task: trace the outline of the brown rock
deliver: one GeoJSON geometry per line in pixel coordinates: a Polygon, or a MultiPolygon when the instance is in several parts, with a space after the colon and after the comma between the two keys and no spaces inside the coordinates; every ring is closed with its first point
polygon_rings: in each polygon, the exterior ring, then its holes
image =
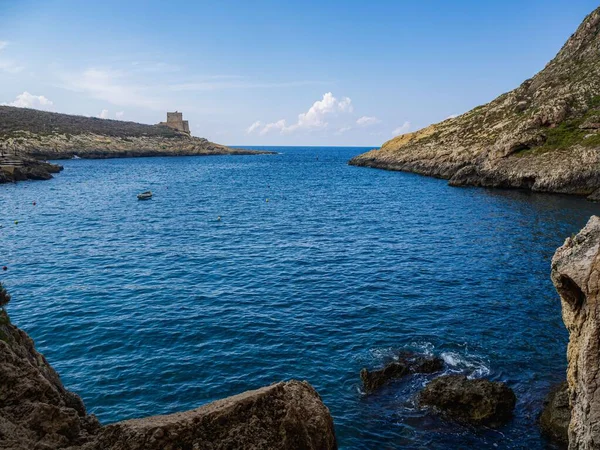
{"type": "Polygon", "coordinates": [[[569,449],[600,449],[600,307],[600,217],[592,216],[583,230],[574,237],[567,239],[562,247],[557,250],[552,261],[552,280],[561,298],[563,320],[569,332],[569,341],[567,353],[568,366],[567,375],[571,408],[571,421],[569,427],[569,449]]]}
{"type": "Polygon", "coordinates": [[[420,405],[433,407],[448,419],[476,425],[485,425],[493,427],[501,425],[510,419],[516,403],[516,398],[513,391],[506,384],[499,382],[493,382],[481,379],[472,380],[463,375],[446,375],[435,379],[428,384],[419,395],[418,400],[420,405]]]}
{"type": "Polygon", "coordinates": [[[332,418],[315,390],[306,382],[290,381],[284,382],[217,401],[192,411],[182,413],[126,421],[104,427],[95,441],[85,446],[84,450],[145,450],[209,448],[214,449],[316,449],[337,449],[332,418]]]}

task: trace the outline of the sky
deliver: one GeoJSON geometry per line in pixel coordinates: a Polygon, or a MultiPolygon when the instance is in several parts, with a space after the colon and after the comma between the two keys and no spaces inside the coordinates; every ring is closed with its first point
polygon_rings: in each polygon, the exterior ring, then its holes
{"type": "Polygon", "coordinates": [[[296,1],[268,0],[241,1],[67,0],[0,0],[0,103],[65,113],[154,124],[166,119],[166,111],[182,111],[194,135],[227,145],[266,145],[379,146],[393,136],[418,129],[466,111],[518,86],[545,66],[598,3],[590,0],[447,0],[296,1]]]}

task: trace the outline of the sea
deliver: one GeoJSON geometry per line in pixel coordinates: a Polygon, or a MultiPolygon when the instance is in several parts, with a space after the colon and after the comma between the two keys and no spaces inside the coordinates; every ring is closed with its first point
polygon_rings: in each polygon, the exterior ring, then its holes
{"type": "Polygon", "coordinates": [[[369,148],[305,147],[259,147],[276,155],[149,158],[62,161],[65,170],[50,181],[0,185],[0,266],[8,266],[0,278],[14,298],[7,308],[13,322],[30,334],[69,389],[81,395],[88,409],[104,423],[191,409],[221,398],[284,380],[307,380],[317,389],[333,417],[340,449],[549,448],[536,423],[549,387],[565,379],[567,334],[561,318],[560,300],[550,280],[551,257],[568,236],[578,232],[600,207],[582,198],[520,191],[449,187],[446,181],[412,174],[348,166],[347,161],[369,148]],[[500,429],[476,428],[449,422],[418,406],[414,397],[433,376],[418,375],[399,380],[368,396],[362,392],[359,370],[378,368],[404,350],[439,356],[445,361],[445,372],[506,382],[518,396],[514,418],[500,429]],[[137,193],[151,189],[153,200],[138,202],[137,193]]]}

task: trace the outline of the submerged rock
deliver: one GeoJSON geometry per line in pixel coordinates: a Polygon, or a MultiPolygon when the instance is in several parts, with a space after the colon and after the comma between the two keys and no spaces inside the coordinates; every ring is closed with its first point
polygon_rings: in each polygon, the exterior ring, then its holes
{"type": "Polygon", "coordinates": [[[563,320],[569,332],[569,341],[567,353],[568,366],[567,377],[571,409],[571,419],[568,432],[570,449],[595,449],[600,447],[600,305],[600,217],[592,216],[585,227],[574,238],[567,238],[563,246],[556,251],[552,261],[552,280],[561,298],[563,320]]]}
{"type": "Polygon", "coordinates": [[[370,371],[365,368],[361,370],[360,374],[365,393],[371,393],[386,384],[390,381],[401,378],[412,373],[433,373],[441,371],[445,365],[442,359],[435,357],[415,354],[413,353],[405,352],[398,355],[398,360],[390,363],[381,369],[370,371]]]}
{"type": "Polygon", "coordinates": [[[211,403],[195,410],[170,415],[125,421],[102,427],[94,415],[88,415],[81,399],[64,388],[58,375],[43,356],[35,350],[33,342],[26,333],[13,326],[4,310],[0,311],[0,449],[23,450],[52,450],[57,449],[80,450],[102,450],[255,449],[288,449],[329,450],[337,448],[332,417],[316,391],[306,382],[293,381],[283,382],[211,403]]]}
{"type": "Polygon", "coordinates": [[[566,381],[553,388],[545,399],[542,413],[540,416],[540,426],[544,434],[554,441],[561,444],[568,444],[568,428],[571,416],[569,401],[568,385],[566,381]]]}
{"type": "Polygon", "coordinates": [[[471,380],[461,375],[446,375],[435,379],[427,385],[418,396],[419,405],[433,407],[447,418],[455,421],[477,425],[500,426],[511,418],[516,402],[515,394],[506,384],[499,382],[493,382],[482,379],[471,380]]]}

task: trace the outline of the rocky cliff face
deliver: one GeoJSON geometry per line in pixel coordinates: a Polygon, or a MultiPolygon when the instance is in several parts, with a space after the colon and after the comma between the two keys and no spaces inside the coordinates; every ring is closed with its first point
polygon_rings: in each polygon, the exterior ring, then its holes
{"type": "Polygon", "coordinates": [[[64,388],[59,377],[43,356],[35,350],[33,342],[26,333],[13,326],[5,312],[0,309],[0,449],[25,450],[51,450],[58,449],[81,450],[126,450],[267,449],[303,449],[328,450],[337,448],[332,418],[316,391],[306,382],[293,381],[280,383],[215,402],[192,411],[172,415],[125,421],[103,427],[94,416],[88,414],[81,399],[64,388]]]}
{"type": "Polygon", "coordinates": [[[567,354],[568,362],[567,378],[571,410],[571,421],[569,427],[569,448],[583,450],[600,448],[600,217],[593,216],[583,230],[577,236],[567,239],[563,246],[558,249],[552,260],[552,280],[561,298],[563,319],[570,336],[567,354]]]}
{"type": "Polygon", "coordinates": [[[588,16],[555,58],[535,77],[524,82],[520,87],[460,116],[428,127],[417,132],[399,136],[385,143],[380,150],[374,150],[350,160],[352,165],[413,172],[448,179],[451,185],[468,185],[513,188],[524,188],[541,191],[600,196],[600,52],[600,8],[588,16]]]}

